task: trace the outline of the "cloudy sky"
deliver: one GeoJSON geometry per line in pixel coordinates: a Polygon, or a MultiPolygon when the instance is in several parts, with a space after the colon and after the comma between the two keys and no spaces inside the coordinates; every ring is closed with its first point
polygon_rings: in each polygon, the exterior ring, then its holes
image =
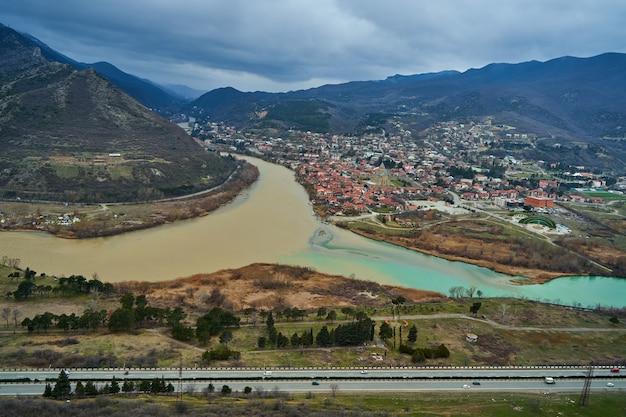
{"type": "Polygon", "coordinates": [[[88,63],[107,61],[124,71],[163,84],[182,84],[205,91],[229,85],[243,91],[287,91],[355,80],[377,80],[396,74],[415,74],[453,69],[462,71],[496,62],[516,63],[531,60],[543,61],[562,56],[588,57],[607,52],[626,52],[626,0],[275,0],[8,0],[0,4],[0,23],[35,36],[49,46],[75,60],[88,63]]]}

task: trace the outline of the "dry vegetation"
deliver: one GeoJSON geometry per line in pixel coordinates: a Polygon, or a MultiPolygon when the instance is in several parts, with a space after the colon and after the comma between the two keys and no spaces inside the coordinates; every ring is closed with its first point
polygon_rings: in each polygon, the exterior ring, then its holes
{"type": "Polygon", "coordinates": [[[312,311],[320,307],[328,307],[339,308],[343,306],[366,308],[379,308],[389,306],[391,298],[400,293],[406,298],[408,303],[416,303],[445,298],[442,294],[436,292],[388,286],[368,281],[355,280],[340,276],[322,274],[308,268],[269,264],[255,264],[234,270],[225,270],[210,274],[200,274],[167,282],[128,282],[115,284],[120,292],[130,292],[146,294],[154,306],[182,306],[185,310],[201,314],[216,305],[235,311],[242,311],[247,308],[269,311],[295,307],[312,311]]]}
{"type": "Polygon", "coordinates": [[[510,226],[485,222],[475,219],[467,219],[451,217],[427,227],[408,229],[401,234],[396,231],[390,232],[384,228],[377,228],[365,223],[356,222],[342,224],[354,232],[372,239],[384,241],[446,259],[460,261],[486,267],[495,271],[514,276],[522,276],[530,279],[525,282],[542,283],[554,278],[566,275],[604,275],[608,271],[600,268],[579,254],[574,242],[566,248],[551,243],[532,234],[522,235],[511,230],[510,226]]]}

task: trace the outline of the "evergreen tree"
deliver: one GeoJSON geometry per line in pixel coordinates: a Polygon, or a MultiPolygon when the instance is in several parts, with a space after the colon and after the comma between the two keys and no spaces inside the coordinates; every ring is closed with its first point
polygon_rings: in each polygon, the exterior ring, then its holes
{"type": "Polygon", "coordinates": [[[94,383],[91,381],[87,381],[85,385],[85,395],[88,396],[94,396],[98,395],[98,390],[94,383]]]}
{"type": "Polygon", "coordinates": [[[80,381],[79,380],[76,384],[74,394],[76,397],[80,398],[84,396],[85,396],[85,388],[82,382],[80,381]]]}
{"type": "Polygon", "coordinates": [[[379,332],[379,337],[384,340],[386,341],[387,340],[393,336],[393,330],[389,324],[385,322],[383,322],[380,327],[379,332]]]}
{"type": "Polygon", "coordinates": [[[68,398],[71,394],[71,386],[70,382],[69,377],[64,370],[61,370],[56,383],[52,391],[52,397],[56,399],[64,399],[68,398]]]}
{"type": "Polygon", "coordinates": [[[123,383],[122,388],[122,392],[126,393],[133,392],[135,389],[135,384],[134,382],[129,380],[125,380],[123,383]]]}
{"type": "Polygon", "coordinates": [[[109,319],[108,327],[110,331],[115,332],[127,332],[131,330],[135,327],[135,317],[133,311],[125,308],[121,308],[114,311],[111,315],[109,319]]]}
{"type": "Polygon", "coordinates": [[[318,333],[316,337],[316,344],[323,347],[328,347],[332,345],[332,338],[330,333],[328,330],[327,326],[323,326],[318,333]]]}
{"type": "Polygon", "coordinates": [[[43,392],[43,397],[48,398],[52,397],[52,388],[50,384],[48,382],[45,387],[44,394],[43,392]]]}
{"type": "Polygon", "coordinates": [[[144,392],[150,392],[152,387],[152,385],[151,381],[147,380],[142,380],[140,383],[139,387],[139,391],[144,392]]]}
{"type": "Polygon", "coordinates": [[[276,347],[279,348],[285,347],[288,345],[289,341],[289,339],[280,332],[279,332],[276,339],[276,347]]]}
{"type": "Polygon", "coordinates": [[[409,333],[407,338],[408,342],[414,343],[417,340],[418,330],[415,324],[410,328],[409,333]]]}
{"type": "Polygon", "coordinates": [[[109,393],[114,394],[116,394],[120,392],[120,387],[118,382],[116,378],[114,376],[112,380],[110,386],[109,393]]]}

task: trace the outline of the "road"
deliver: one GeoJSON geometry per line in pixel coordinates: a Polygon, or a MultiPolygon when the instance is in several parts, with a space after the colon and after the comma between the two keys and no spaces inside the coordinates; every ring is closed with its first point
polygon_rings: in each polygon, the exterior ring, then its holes
{"type": "MultiPolygon", "coordinates": [[[[334,387],[343,391],[452,391],[465,389],[495,391],[539,391],[543,392],[578,391],[582,389],[587,369],[583,367],[534,367],[512,368],[465,367],[451,368],[410,368],[328,369],[319,368],[301,369],[273,369],[270,376],[264,376],[262,369],[206,369],[184,368],[182,372],[182,389],[188,392],[203,390],[210,382],[219,390],[223,384],[234,390],[241,391],[248,386],[254,389],[273,390],[277,389],[288,392],[329,391],[334,387]],[[546,385],[542,379],[546,376],[553,376],[557,382],[553,385],[546,385]],[[480,385],[472,385],[473,381],[480,381],[480,385]],[[312,385],[313,380],[320,385],[312,385]]],[[[0,395],[39,395],[44,391],[46,379],[55,379],[61,370],[0,370],[0,395]],[[28,382],[8,382],[19,380],[28,382]]],[[[83,381],[92,380],[99,384],[110,382],[113,377],[119,380],[126,378],[135,380],[163,378],[178,386],[180,370],[169,368],[165,369],[129,369],[127,376],[123,369],[99,369],[69,370],[70,381],[83,381]]],[[[622,378],[620,373],[612,373],[608,367],[594,368],[591,390],[615,390],[626,389],[626,379],[622,378]],[[615,386],[610,388],[606,385],[610,380],[615,386]]]]}

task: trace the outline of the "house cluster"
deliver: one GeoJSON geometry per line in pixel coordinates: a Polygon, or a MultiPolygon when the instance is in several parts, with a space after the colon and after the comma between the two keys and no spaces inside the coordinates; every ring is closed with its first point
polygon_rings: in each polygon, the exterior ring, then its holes
{"type": "MultiPolygon", "coordinates": [[[[500,158],[487,154],[490,146],[502,142],[513,143],[517,146],[532,146],[535,136],[529,133],[518,133],[514,127],[503,125],[494,126],[488,119],[483,123],[462,124],[454,121],[442,122],[419,134],[420,140],[415,140],[410,131],[397,124],[395,131],[384,134],[365,134],[357,137],[313,133],[291,130],[280,138],[238,132],[234,129],[214,123],[204,125],[196,124],[194,134],[203,145],[210,149],[248,152],[284,165],[296,171],[298,180],[308,188],[315,200],[314,204],[326,214],[335,215],[363,213],[380,206],[399,212],[416,209],[415,201],[445,196],[448,189],[467,201],[489,201],[500,207],[530,206],[540,208],[551,207],[556,199],[575,200],[580,197],[569,193],[556,193],[561,183],[554,179],[541,179],[532,183],[533,188],[521,184],[511,173],[519,173],[529,166],[542,163],[521,161],[511,156],[500,158]]],[[[576,167],[566,181],[588,185],[601,181],[593,175],[583,171],[584,167],[576,167]]]]}

